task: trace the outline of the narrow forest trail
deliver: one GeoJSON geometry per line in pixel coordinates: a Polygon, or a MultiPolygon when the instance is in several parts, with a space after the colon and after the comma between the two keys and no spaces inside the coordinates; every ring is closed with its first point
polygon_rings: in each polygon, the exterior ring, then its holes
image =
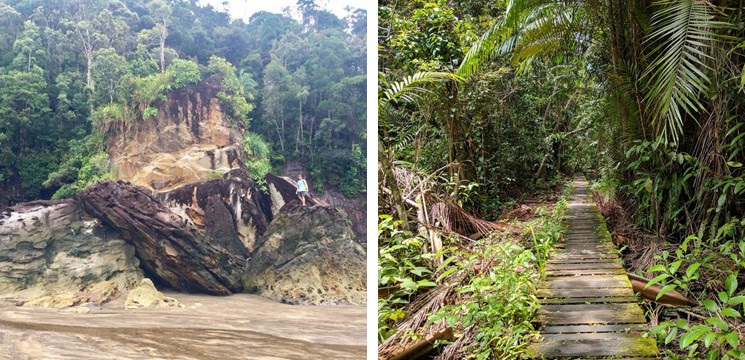
{"type": "Polygon", "coordinates": [[[540,333],[542,341],[530,347],[533,356],[541,358],[654,358],[659,355],[654,339],[641,337],[641,333],[646,329],[646,321],[610,237],[603,218],[587,194],[587,180],[579,176],[574,179],[574,194],[569,204],[568,215],[565,219],[568,228],[563,239],[554,246],[554,252],[546,266],[546,278],[538,287],[537,295],[542,306],[537,320],[542,324],[540,333]]]}

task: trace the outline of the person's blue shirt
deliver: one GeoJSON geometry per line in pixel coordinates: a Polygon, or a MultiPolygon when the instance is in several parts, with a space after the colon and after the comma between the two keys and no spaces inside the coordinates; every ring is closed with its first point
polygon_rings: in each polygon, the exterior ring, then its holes
{"type": "Polygon", "coordinates": [[[307,191],[307,185],[305,179],[299,179],[297,182],[298,191],[307,191]]]}

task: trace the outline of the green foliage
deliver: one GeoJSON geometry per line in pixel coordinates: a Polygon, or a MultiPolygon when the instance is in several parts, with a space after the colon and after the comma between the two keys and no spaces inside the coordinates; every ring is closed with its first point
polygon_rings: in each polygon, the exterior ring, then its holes
{"type": "Polygon", "coordinates": [[[133,103],[142,109],[147,108],[157,101],[164,101],[167,99],[167,95],[172,88],[173,84],[168,73],[157,73],[144,77],[138,77],[134,79],[134,91],[132,95],[133,103]]]}
{"type": "Polygon", "coordinates": [[[694,0],[677,1],[659,0],[654,2],[655,10],[650,19],[650,27],[647,39],[652,48],[647,55],[650,63],[642,77],[649,90],[645,96],[652,111],[651,121],[666,140],[676,143],[684,131],[684,117],[686,113],[695,118],[705,107],[698,98],[709,91],[711,84],[712,69],[711,64],[715,59],[710,53],[721,46],[725,37],[720,31],[734,26],[716,17],[716,7],[694,0]]]}
{"type": "Polygon", "coordinates": [[[687,202],[692,201],[694,176],[699,172],[699,164],[695,158],[684,152],[679,152],[665,142],[663,137],[659,137],[654,141],[637,141],[626,153],[628,164],[626,168],[634,174],[634,180],[622,188],[633,193],[636,199],[636,220],[637,224],[662,236],[684,231],[687,202]]]}
{"type": "Polygon", "coordinates": [[[60,199],[71,198],[79,192],[85,189],[97,181],[105,179],[113,179],[112,170],[109,157],[107,153],[101,150],[102,140],[101,136],[89,135],[83,139],[70,141],[70,150],[67,154],[57,170],[49,174],[43,184],[46,189],[57,189],[51,199],[60,199]]]}
{"type": "MultiPolygon", "coordinates": [[[[702,323],[694,325],[687,320],[683,319],[664,321],[651,329],[650,335],[656,336],[659,342],[668,345],[677,339],[680,350],[685,352],[689,358],[714,359],[739,359],[745,356],[745,346],[741,344],[739,333],[737,329],[742,317],[741,309],[745,310],[744,304],[745,296],[735,294],[738,286],[737,272],[733,272],[724,280],[724,291],[719,291],[716,297],[702,301],[702,307],[707,311],[708,315],[702,323]]],[[[685,272],[694,274],[696,270],[690,271],[685,272]]]]}
{"type": "Polygon", "coordinates": [[[110,129],[118,124],[126,124],[133,120],[133,115],[128,108],[118,103],[110,103],[112,104],[107,104],[100,107],[95,110],[92,115],[93,121],[93,126],[98,129],[101,133],[106,134],[110,131],[110,129]]]}
{"type": "MultiPolygon", "coordinates": [[[[438,285],[451,289],[457,302],[448,301],[436,311],[427,313],[429,323],[445,322],[456,329],[473,329],[473,333],[466,342],[468,353],[477,358],[516,358],[525,353],[526,347],[537,334],[531,322],[539,306],[534,285],[540,279],[543,267],[549,255],[548,250],[561,234],[562,228],[560,219],[564,216],[567,207],[566,192],[563,198],[551,208],[538,208],[539,217],[526,224],[526,234],[528,238],[524,246],[511,237],[511,233],[493,233],[469,247],[458,246],[458,240],[454,238],[446,240],[453,246],[446,246],[435,255],[428,247],[429,241],[408,231],[400,230],[401,222],[388,215],[380,215],[379,232],[378,287],[394,286],[390,296],[378,300],[378,333],[380,342],[395,334],[398,329],[391,325],[413,315],[406,312],[403,307],[421,291],[438,285]],[[432,265],[437,258],[445,259],[438,266],[432,265]]],[[[452,191],[472,192],[474,188],[455,186],[452,191]]]]}
{"type": "Polygon", "coordinates": [[[417,292],[421,288],[429,288],[436,285],[430,278],[432,271],[429,267],[428,259],[432,259],[434,255],[423,248],[428,241],[408,231],[400,230],[401,223],[387,215],[380,215],[378,226],[379,245],[378,250],[378,287],[393,287],[397,289],[389,298],[378,298],[378,339],[380,343],[395,333],[397,329],[390,327],[391,323],[402,319],[404,315],[401,305],[408,303],[407,298],[417,292]]]}
{"type": "Polygon", "coordinates": [[[533,269],[536,259],[533,252],[511,242],[504,244],[491,245],[476,252],[464,254],[447,254],[456,258],[451,265],[466,273],[469,279],[468,283],[456,287],[455,291],[466,299],[457,304],[445,306],[429,320],[435,322],[444,320],[451,326],[466,328],[470,326],[478,326],[475,343],[472,350],[478,359],[499,358],[516,358],[524,351],[526,343],[537,334],[530,321],[540,306],[533,293],[537,275],[533,269]],[[496,265],[482,273],[473,273],[473,269],[482,261],[492,261],[496,265]]]}
{"type": "Polygon", "coordinates": [[[200,82],[202,78],[198,64],[192,61],[180,59],[175,59],[168,67],[166,71],[172,83],[172,89],[179,89],[200,82]]]}
{"type": "Polygon", "coordinates": [[[228,115],[241,121],[247,128],[249,124],[248,114],[254,109],[253,105],[248,102],[246,94],[241,81],[237,76],[235,67],[224,59],[216,56],[212,56],[209,61],[207,73],[220,76],[222,83],[222,90],[218,93],[218,97],[226,108],[228,115]]]}
{"type": "Polygon", "coordinates": [[[116,127],[136,126],[132,119],[153,117],[160,104],[172,91],[200,83],[209,75],[218,76],[222,82],[217,97],[237,127],[262,136],[270,146],[270,155],[251,161],[252,170],[262,175],[270,168],[266,158],[279,167],[283,161],[299,160],[317,174],[318,189],[331,188],[350,195],[361,193],[365,189],[366,70],[365,11],[359,9],[347,20],[320,9],[308,13],[308,23],[303,24],[287,15],[259,12],[248,20],[234,19],[223,10],[194,1],[112,1],[90,2],[74,0],[70,1],[0,1],[0,20],[4,30],[0,36],[0,184],[4,189],[20,181],[28,192],[25,198],[47,197],[62,185],[73,194],[74,179],[83,165],[82,159],[94,155],[92,151],[79,152],[73,165],[66,160],[87,136],[107,134],[116,127]],[[271,59],[277,59],[289,69],[294,85],[275,92],[263,76],[271,59]],[[274,109],[288,125],[278,130],[273,125],[274,109]],[[51,178],[50,186],[40,188],[39,182],[51,178]],[[329,126],[319,129],[323,119],[330,119],[329,126]],[[267,104],[256,109],[253,104],[267,104]]]}
{"type": "Polygon", "coordinates": [[[523,354],[526,346],[537,335],[531,323],[539,306],[534,285],[543,275],[543,269],[548,258],[551,247],[559,238],[563,230],[561,220],[567,208],[566,196],[568,192],[552,209],[540,208],[536,211],[539,217],[527,224],[527,234],[530,240],[527,248],[515,243],[508,238],[503,241],[489,242],[468,251],[459,251],[454,248],[449,249],[444,253],[448,259],[435,272],[439,274],[438,280],[445,278],[447,274],[457,274],[450,279],[458,279],[464,276],[468,281],[461,284],[455,284],[455,290],[461,300],[456,304],[445,306],[430,317],[431,322],[446,320],[449,325],[461,328],[476,326],[475,342],[470,350],[478,359],[497,358],[516,358],[523,354]],[[494,264],[485,270],[478,265],[483,263],[494,264]],[[447,272],[442,271],[449,268],[447,272]]]}
{"type": "Polygon", "coordinates": [[[244,135],[244,149],[247,155],[246,164],[249,174],[254,179],[260,183],[264,183],[266,174],[271,171],[270,156],[271,158],[271,149],[270,147],[259,134],[247,132],[244,135]]]}

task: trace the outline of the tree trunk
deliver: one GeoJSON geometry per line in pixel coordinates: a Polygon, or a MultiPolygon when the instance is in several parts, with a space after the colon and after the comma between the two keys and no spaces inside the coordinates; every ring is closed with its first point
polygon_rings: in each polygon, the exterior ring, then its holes
{"type": "Polygon", "coordinates": [[[161,72],[162,74],[165,70],[165,57],[164,53],[165,45],[165,40],[167,36],[167,31],[166,22],[164,18],[162,33],[161,31],[160,42],[160,62],[161,72]]]}
{"type": "Polygon", "coordinates": [[[408,218],[405,210],[402,197],[393,171],[392,156],[385,152],[382,142],[378,141],[378,153],[379,163],[385,177],[386,185],[391,190],[391,195],[398,218],[402,224],[401,228],[406,231],[410,230],[408,222],[408,218]]]}

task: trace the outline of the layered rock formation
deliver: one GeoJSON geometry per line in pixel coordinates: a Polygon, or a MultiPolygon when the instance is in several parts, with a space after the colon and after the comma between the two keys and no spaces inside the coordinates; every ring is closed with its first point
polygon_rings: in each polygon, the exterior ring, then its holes
{"type": "Polygon", "coordinates": [[[354,304],[363,305],[366,300],[366,266],[365,251],[355,240],[350,227],[335,209],[321,205],[301,206],[297,200],[284,205],[270,225],[265,236],[248,262],[247,270],[243,281],[246,291],[253,292],[285,303],[298,304],[354,304]]]}
{"type": "Polygon", "coordinates": [[[260,192],[255,183],[243,169],[229,171],[223,178],[188,184],[172,191],[154,193],[155,197],[195,227],[206,232],[208,242],[217,243],[236,254],[247,256],[255,247],[258,236],[264,234],[271,219],[271,205],[269,199],[260,192]],[[236,240],[243,246],[235,246],[236,240]]]}
{"type": "MultiPolygon", "coordinates": [[[[367,235],[366,220],[367,209],[366,208],[366,195],[362,194],[351,198],[344,195],[331,189],[327,189],[322,193],[316,193],[311,187],[311,194],[313,197],[313,201],[330,206],[343,211],[343,216],[351,222],[352,228],[359,242],[364,243],[367,235]]],[[[294,183],[298,174],[306,174],[309,172],[299,162],[288,162],[284,168],[283,173],[285,174],[292,175],[292,178],[273,174],[267,174],[266,179],[272,203],[272,211],[276,214],[281,207],[287,202],[296,199],[294,183]]],[[[308,178],[309,183],[313,179],[308,178]]]]}
{"type": "Polygon", "coordinates": [[[116,170],[116,176],[152,190],[167,191],[189,183],[218,177],[232,169],[241,168],[242,146],[242,132],[233,126],[220,105],[217,95],[221,88],[220,79],[213,77],[196,86],[188,87],[174,91],[167,100],[157,105],[157,114],[147,119],[138,119],[136,125],[115,130],[111,135],[108,142],[108,151],[116,170]]]}
{"type": "Polygon", "coordinates": [[[229,250],[241,245],[237,238],[232,239],[236,243],[223,246],[217,243],[205,241],[193,226],[156,200],[142,187],[133,186],[123,181],[103,181],[78,194],[77,198],[88,212],[121,232],[123,237],[135,246],[137,256],[145,270],[179,291],[196,292],[220,295],[226,295],[241,291],[240,276],[245,264],[243,255],[231,253],[229,250]]]}
{"type": "Polygon", "coordinates": [[[120,233],[101,225],[100,221],[86,215],[76,203],[71,201],[53,202],[37,201],[6,208],[0,215],[0,296],[27,301],[31,304],[54,307],[65,307],[87,302],[103,303],[124,293],[139,282],[142,275],[134,248],[123,239],[120,233]]]}

